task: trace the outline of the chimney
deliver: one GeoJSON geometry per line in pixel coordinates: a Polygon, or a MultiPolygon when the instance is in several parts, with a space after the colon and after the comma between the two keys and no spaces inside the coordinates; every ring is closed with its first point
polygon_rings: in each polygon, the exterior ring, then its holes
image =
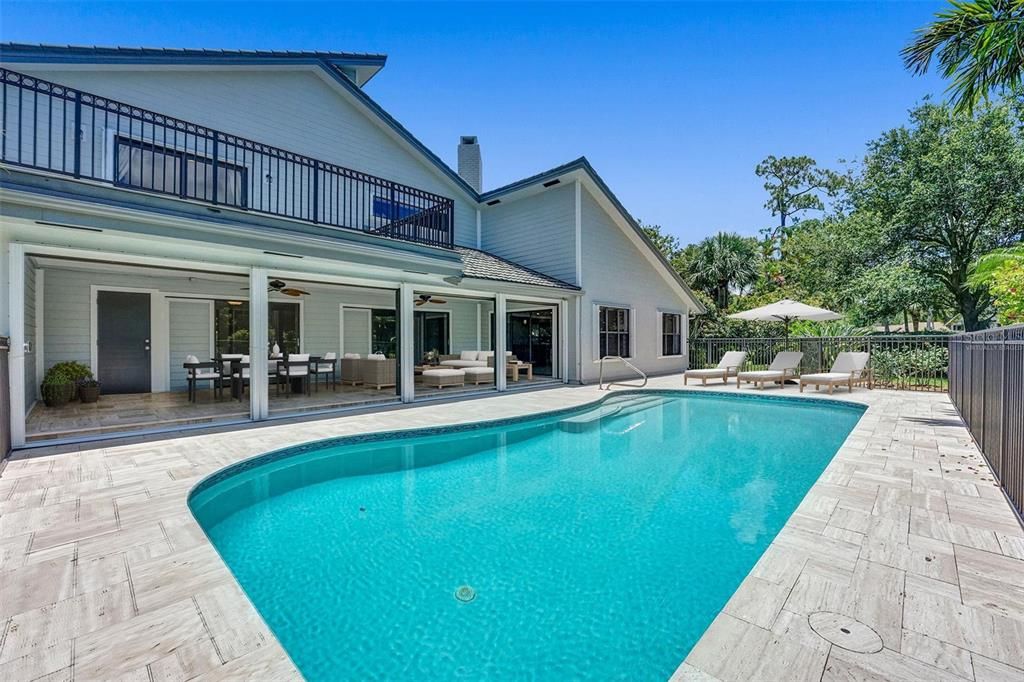
{"type": "Polygon", "coordinates": [[[472,187],[479,193],[482,188],[482,164],[480,147],[476,136],[461,136],[458,148],[458,174],[472,187]]]}

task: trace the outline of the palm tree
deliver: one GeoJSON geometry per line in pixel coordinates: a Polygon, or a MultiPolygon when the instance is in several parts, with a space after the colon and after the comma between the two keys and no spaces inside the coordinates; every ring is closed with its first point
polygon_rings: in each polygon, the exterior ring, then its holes
{"type": "Polygon", "coordinates": [[[1024,245],[1019,245],[993,251],[983,256],[976,262],[968,279],[969,284],[976,287],[982,287],[991,282],[994,274],[1002,267],[1013,263],[1024,265],[1024,245]]]}
{"type": "Polygon", "coordinates": [[[732,233],[720,232],[701,241],[692,252],[688,261],[688,278],[692,286],[705,292],[714,298],[720,309],[728,308],[731,290],[739,290],[755,283],[759,273],[760,254],[754,239],[732,233]]]}
{"type": "Polygon", "coordinates": [[[916,74],[922,74],[927,71],[933,58],[937,56],[943,76],[952,79],[951,90],[956,111],[970,113],[982,98],[987,98],[990,92],[998,88],[1015,89],[1021,85],[1024,72],[1024,0],[950,0],[951,7],[936,14],[937,21],[917,31],[915,40],[904,48],[901,53],[907,68],[916,74]]]}

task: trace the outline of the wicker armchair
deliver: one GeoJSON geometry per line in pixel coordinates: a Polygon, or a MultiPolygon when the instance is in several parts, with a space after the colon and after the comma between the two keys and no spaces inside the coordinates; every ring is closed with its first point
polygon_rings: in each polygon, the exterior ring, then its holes
{"type": "Polygon", "coordinates": [[[349,384],[354,386],[362,383],[361,366],[362,360],[360,354],[349,353],[345,353],[339,364],[340,366],[341,384],[349,384]]]}
{"type": "Polygon", "coordinates": [[[379,390],[385,387],[396,387],[396,374],[397,364],[396,360],[387,358],[379,359],[368,358],[357,361],[359,365],[359,375],[362,383],[367,386],[372,386],[379,390]]]}

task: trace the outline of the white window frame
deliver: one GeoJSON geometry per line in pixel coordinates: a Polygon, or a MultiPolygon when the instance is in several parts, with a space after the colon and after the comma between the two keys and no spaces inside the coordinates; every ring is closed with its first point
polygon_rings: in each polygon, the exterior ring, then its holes
{"type": "Polygon", "coordinates": [[[613,308],[627,311],[629,346],[629,354],[621,357],[631,360],[635,357],[636,345],[637,315],[633,305],[610,302],[594,302],[593,307],[592,339],[593,343],[592,350],[593,362],[597,363],[601,362],[600,345],[600,322],[601,308],[613,308]]]}
{"type": "Polygon", "coordinates": [[[657,323],[657,341],[658,359],[672,359],[684,357],[685,352],[685,341],[684,330],[686,315],[680,310],[659,308],[657,312],[658,316],[657,323]],[[680,352],[677,354],[664,355],[664,315],[675,315],[679,317],[680,352]]]}

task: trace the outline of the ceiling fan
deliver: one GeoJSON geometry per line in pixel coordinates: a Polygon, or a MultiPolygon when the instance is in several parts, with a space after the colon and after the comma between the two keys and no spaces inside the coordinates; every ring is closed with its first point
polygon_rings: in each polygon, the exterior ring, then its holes
{"type": "MultiPolygon", "coordinates": [[[[293,287],[289,287],[286,282],[278,279],[268,281],[268,292],[272,293],[276,292],[293,297],[298,297],[302,295],[310,295],[310,292],[293,287]]],[[[241,290],[248,290],[248,287],[245,287],[241,290]]]]}
{"type": "Polygon", "coordinates": [[[443,299],[427,294],[420,294],[417,301],[415,302],[415,306],[421,306],[428,303],[440,304],[442,305],[447,303],[447,300],[443,299]]]}

